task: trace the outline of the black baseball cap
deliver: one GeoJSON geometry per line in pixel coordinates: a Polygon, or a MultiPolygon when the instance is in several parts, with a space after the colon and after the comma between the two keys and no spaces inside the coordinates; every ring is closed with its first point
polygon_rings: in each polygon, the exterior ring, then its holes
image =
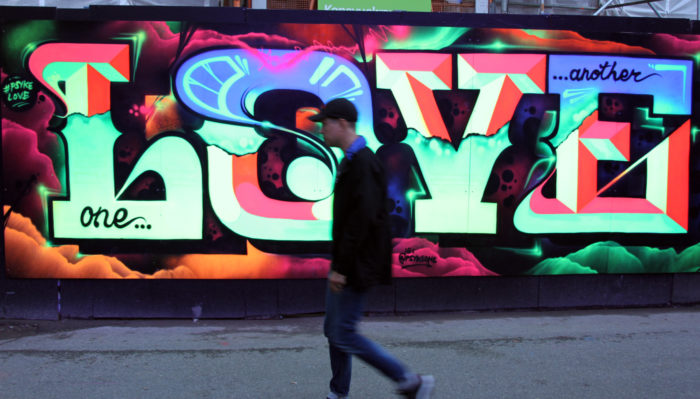
{"type": "Polygon", "coordinates": [[[350,122],[357,122],[357,111],[352,102],[344,98],[338,98],[330,101],[323,107],[319,113],[308,118],[310,120],[316,122],[320,122],[327,118],[340,119],[344,119],[350,122]]]}

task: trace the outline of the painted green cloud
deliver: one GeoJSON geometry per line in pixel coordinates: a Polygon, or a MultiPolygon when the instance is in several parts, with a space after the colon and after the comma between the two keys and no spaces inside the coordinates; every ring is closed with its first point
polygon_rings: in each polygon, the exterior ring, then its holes
{"type": "Polygon", "coordinates": [[[532,268],[527,274],[536,275],[585,274],[596,273],[606,274],[641,273],[672,273],[695,272],[700,271],[700,243],[685,249],[679,254],[672,248],[663,249],[641,246],[632,246],[626,247],[612,241],[606,241],[592,244],[580,250],[563,257],[545,259],[532,268]]]}

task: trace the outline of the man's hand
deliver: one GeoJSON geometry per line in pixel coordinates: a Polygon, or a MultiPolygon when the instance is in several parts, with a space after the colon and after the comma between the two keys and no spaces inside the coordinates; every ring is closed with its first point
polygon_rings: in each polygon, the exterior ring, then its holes
{"type": "Polygon", "coordinates": [[[329,285],[332,291],[338,293],[336,292],[341,292],[346,284],[346,276],[345,276],[332,270],[328,277],[329,285]]]}

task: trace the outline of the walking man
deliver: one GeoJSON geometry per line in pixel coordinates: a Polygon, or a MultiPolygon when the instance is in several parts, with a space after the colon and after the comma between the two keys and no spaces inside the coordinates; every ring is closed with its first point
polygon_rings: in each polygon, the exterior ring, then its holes
{"type": "Polygon", "coordinates": [[[429,399],[434,386],[433,376],[415,374],[380,346],[358,333],[357,326],[362,316],[368,289],[377,284],[389,284],[391,280],[391,229],[387,208],[386,179],[382,165],[376,156],[366,145],[366,140],[356,133],[357,110],[350,100],[340,98],[329,101],[318,114],[308,118],[313,121],[322,123],[321,134],[326,145],[341,148],[346,155],[340,164],[334,190],[332,235],[333,239],[332,262],[328,280],[324,334],[328,338],[332,376],[329,393],[326,399],[338,399],[347,398],[349,393],[353,355],[358,357],[397,383],[397,392],[407,398],[429,399]]]}

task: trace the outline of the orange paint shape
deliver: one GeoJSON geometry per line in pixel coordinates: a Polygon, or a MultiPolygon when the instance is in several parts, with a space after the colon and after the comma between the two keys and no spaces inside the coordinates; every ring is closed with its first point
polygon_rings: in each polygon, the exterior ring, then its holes
{"type": "Polygon", "coordinates": [[[276,200],[268,197],[262,192],[258,183],[257,168],[257,153],[239,157],[235,156],[232,157],[232,184],[237,199],[241,207],[247,212],[253,215],[269,218],[280,219],[307,220],[317,220],[312,211],[313,202],[301,201],[296,202],[276,200]]]}
{"type": "Polygon", "coordinates": [[[420,111],[428,130],[428,134],[432,137],[437,137],[449,141],[451,141],[450,137],[438,107],[432,90],[413,77],[409,73],[408,77],[409,83],[417,101],[420,111]]]}
{"type": "Polygon", "coordinates": [[[499,98],[497,102],[488,127],[486,133],[487,137],[497,133],[499,129],[511,120],[516,107],[522,96],[522,92],[513,82],[509,77],[505,77],[499,98]]]}
{"type": "Polygon", "coordinates": [[[668,180],[667,213],[672,219],[687,231],[688,230],[689,204],[689,187],[690,181],[689,177],[690,161],[689,157],[690,149],[690,122],[688,119],[684,124],[671,134],[669,138],[669,154],[668,180]]]}

